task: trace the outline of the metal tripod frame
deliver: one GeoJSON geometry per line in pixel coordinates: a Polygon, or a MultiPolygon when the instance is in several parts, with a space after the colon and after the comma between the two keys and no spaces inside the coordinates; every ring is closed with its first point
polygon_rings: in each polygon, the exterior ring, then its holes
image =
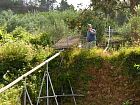
{"type": "Polygon", "coordinates": [[[58,97],[73,97],[74,105],[77,105],[75,97],[80,97],[85,95],[80,95],[74,94],[74,92],[72,86],[70,82],[70,80],[68,80],[70,86],[71,94],[56,95],[56,93],[55,93],[51,79],[48,68],[48,63],[46,64],[47,66],[46,67],[46,71],[44,72],[44,76],[43,76],[41,85],[38,98],[37,100],[37,104],[35,105],[39,105],[39,102],[41,98],[47,98],[47,102],[46,105],[49,105],[49,98],[54,98],[55,100],[56,105],[59,105],[57,98],[58,97]],[[46,96],[41,96],[42,91],[43,87],[43,83],[45,82],[45,77],[46,79],[46,86],[47,84],[46,88],[47,86],[46,92],[46,96]],[[49,84],[50,84],[53,95],[49,95],[49,84]]]}

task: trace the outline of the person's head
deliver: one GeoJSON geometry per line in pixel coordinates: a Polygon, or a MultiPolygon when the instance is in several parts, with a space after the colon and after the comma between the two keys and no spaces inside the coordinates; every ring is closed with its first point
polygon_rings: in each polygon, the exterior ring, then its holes
{"type": "Polygon", "coordinates": [[[92,25],[90,24],[87,25],[88,30],[92,29],[92,25]]]}

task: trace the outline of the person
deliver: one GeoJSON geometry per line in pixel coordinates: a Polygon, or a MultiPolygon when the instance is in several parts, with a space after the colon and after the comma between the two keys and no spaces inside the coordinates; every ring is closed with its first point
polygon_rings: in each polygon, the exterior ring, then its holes
{"type": "Polygon", "coordinates": [[[88,24],[87,29],[88,27],[87,32],[87,38],[86,36],[87,40],[87,48],[89,48],[89,49],[96,46],[96,30],[94,29],[93,28],[91,24],[88,24]]]}

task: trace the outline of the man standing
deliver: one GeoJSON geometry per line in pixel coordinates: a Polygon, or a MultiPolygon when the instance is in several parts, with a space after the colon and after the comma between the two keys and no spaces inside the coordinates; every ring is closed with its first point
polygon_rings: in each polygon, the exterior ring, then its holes
{"type": "Polygon", "coordinates": [[[96,30],[92,28],[92,25],[90,24],[88,24],[87,29],[88,27],[87,34],[87,48],[89,48],[89,49],[96,46],[96,30]]]}

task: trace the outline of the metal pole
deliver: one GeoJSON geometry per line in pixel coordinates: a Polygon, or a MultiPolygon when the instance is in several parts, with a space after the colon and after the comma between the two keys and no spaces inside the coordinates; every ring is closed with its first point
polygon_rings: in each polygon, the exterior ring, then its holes
{"type": "Polygon", "coordinates": [[[17,100],[17,104],[15,105],[19,105],[21,96],[23,95],[21,94],[25,91],[23,90],[25,89],[21,90],[21,92],[17,100]]]}
{"type": "Polygon", "coordinates": [[[44,81],[46,76],[46,72],[45,70],[44,74],[41,85],[38,98],[37,101],[37,105],[39,104],[39,100],[41,95],[43,84],[44,81]]]}
{"type": "Polygon", "coordinates": [[[26,90],[26,94],[29,100],[30,104],[31,105],[33,105],[28,92],[26,87],[25,86],[26,90]]]}
{"type": "Polygon", "coordinates": [[[28,92],[27,90],[26,79],[25,77],[24,86],[24,105],[25,105],[27,104],[26,100],[27,102],[27,97],[28,97],[30,104],[31,105],[33,105],[28,92]]]}
{"type": "MultiPolygon", "coordinates": [[[[84,97],[84,95],[79,94],[81,95],[75,94],[65,94],[67,95],[64,94],[62,95],[58,95],[52,96],[48,96],[49,98],[60,97],[74,97],[72,96],[77,97],[84,97]]],[[[41,98],[44,99],[42,98],[47,98],[47,96],[42,96],[44,97],[39,97],[41,98]]]]}
{"type": "MultiPolygon", "coordinates": [[[[49,105],[49,96],[48,98],[49,94],[49,78],[47,74],[46,77],[47,87],[46,85],[47,89],[46,88],[47,93],[47,105],[49,105]]],[[[47,72],[48,73],[49,72],[48,69],[48,63],[46,64],[47,68],[46,66],[47,72]]]]}
{"type": "Polygon", "coordinates": [[[70,80],[68,80],[70,87],[71,91],[73,96],[74,104],[77,105],[76,100],[74,94],[73,89],[71,85],[70,80]]]}
{"type": "Polygon", "coordinates": [[[111,30],[109,25],[109,35],[107,47],[109,47],[111,35],[111,30]]]}
{"type": "Polygon", "coordinates": [[[48,78],[49,79],[52,90],[54,97],[55,97],[56,105],[58,105],[57,96],[55,93],[52,83],[49,73],[50,72],[47,72],[48,78]]]}
{"type": "MultiPolygon", "coordinates": [[[[23,79],[37,70],[43,66],[50,61],[56,57],[60,55],[61,51],[57,53],[56,54],[45,61],[31,70],[21,76],[6,86],[0,89],[0,93],[1,93],[8,89],[23,79]]],[[[62,49],[62,51],[63,51],[63,50],[62,49]]]]}
{"type": "Polygon", "coordinates": [[[26,105],[26,79],[25,77],[24,86],[24,105],[26,105]]]}
{"type": "Polygon", "coordinates": [[[109,36],[108,45],[110,43],[111,33],[111,29],[109,25],[109,36]]]}
{"type": "Polygon", "coordinates": [[[103,52],[107,51],[107,50],[109,47],[111,35],[110,29],[110,25],[109,28],[109,36],[107,46],[104,50],[103,52]]]}

